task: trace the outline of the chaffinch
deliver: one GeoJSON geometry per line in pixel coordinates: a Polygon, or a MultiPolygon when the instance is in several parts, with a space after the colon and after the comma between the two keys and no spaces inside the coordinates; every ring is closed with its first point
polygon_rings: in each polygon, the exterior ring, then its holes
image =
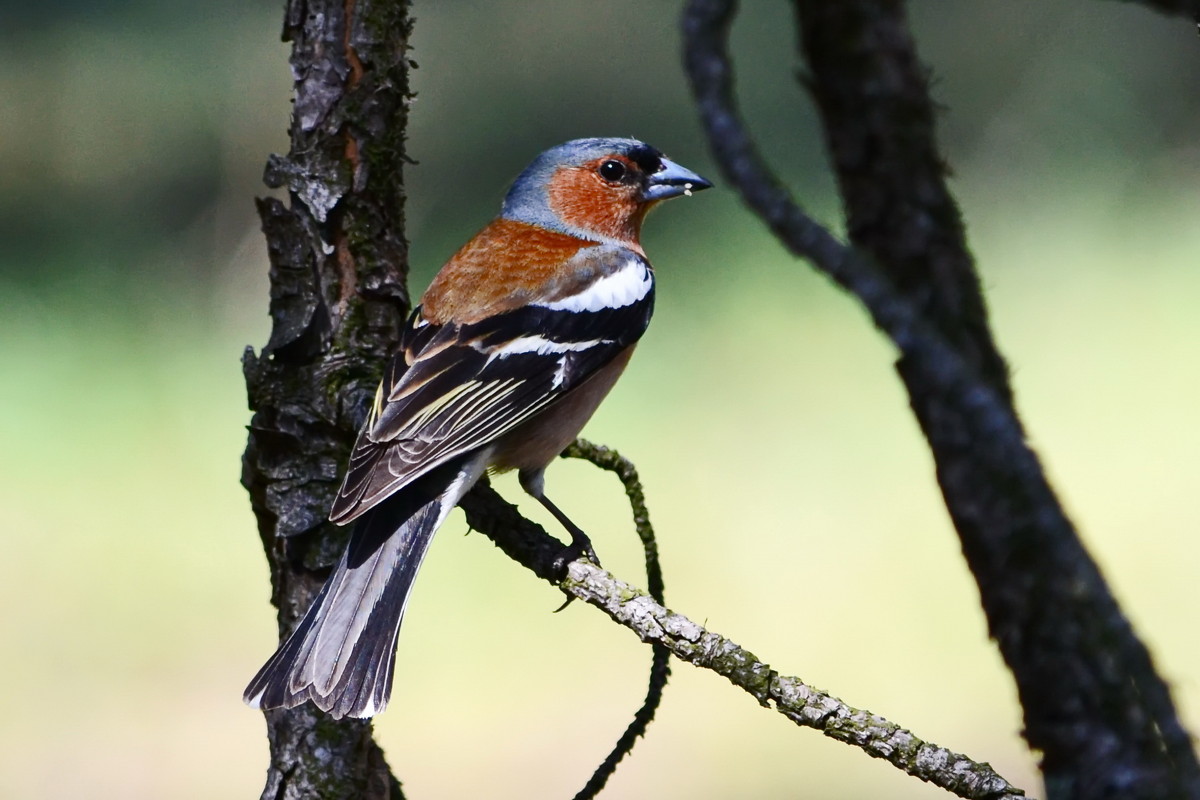
{"type": "Polygon", "coordinates": [[[710,183],[637,139],[592,138],[571,141],[543,152],[511,185],[499,215],[444,264],[409,320],[355,446],[329,519],[338,524],[358,520],[345,552],[305,616],[245,690],[244,701],[256,708],[294,707],[308,699],[335,717],[371,717],[384,709],[390,693],[398,631],[412,583],[436,529],[484,471],[517,469],[520,485],[550,511],[570,533],[574,554],[590,553],[588,538],[544,495],[544,470],[573,440],[617,380],[650,321],[654,297],[653,271],[638,240],[644,216],[659,201],[711,187],[710,183]]]}

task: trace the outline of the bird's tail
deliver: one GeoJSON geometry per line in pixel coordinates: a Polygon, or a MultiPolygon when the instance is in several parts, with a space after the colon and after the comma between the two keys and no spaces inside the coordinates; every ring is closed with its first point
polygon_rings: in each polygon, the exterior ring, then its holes
{"type": "Polygon", "coordinates": [[[436,529],[481,474],[486,459],[476,454],[447,463],[424,475],[364,515],[356,525],[345,553],[293,633],[252,679],[244,694],[244,701],[253,708],[290,708],[309,700],[334,717],[370,717],[383,711],[390,694],[398,631],[411,586],[436,529]]]}

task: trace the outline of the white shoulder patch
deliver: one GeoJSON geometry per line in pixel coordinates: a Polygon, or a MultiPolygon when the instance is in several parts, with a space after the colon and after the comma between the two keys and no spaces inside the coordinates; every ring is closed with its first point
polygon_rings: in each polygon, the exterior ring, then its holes
{"type": "Polygon", "coordinates": [[[630,305],[645,298],[652,288],[653,280],[648,266],[645,261],[638,258],[629,258],[621,268],[597,280],[581,292],[552,302],[535,303],[534,305],[552,310],[560,310],[578,312],[591,312],[611,308],[619,308],[630,305]]]}

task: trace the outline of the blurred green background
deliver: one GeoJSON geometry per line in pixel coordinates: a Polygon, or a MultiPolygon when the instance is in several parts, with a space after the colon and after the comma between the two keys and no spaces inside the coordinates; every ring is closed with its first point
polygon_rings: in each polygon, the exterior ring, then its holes
{"type": "MultiPolygon", "coordinates": [[[[252,203],[267,154],[285,149],[290,76],[276,2],[81,1],[0,8],[0,501],[6,521],[0,572],[1,797],[198,798],[258,796],[268,756],[261,717],[240,704],[242,686],[273,648],[275,626],[264,559],[238,475],[247,419],[238,357],[267,340],[265,257],[252,203]]],[[[1011,683],[992,644],[932,477],[930,461],[890,366],[894,356],[854,303],[782,252],[724,187],[658,211],[645,236],[660,279],[657,317],[625,379],[585,432],[637,461],[651,497],[672,607],[749,647],[773,665],[994,766],[1009,779],[1040,793],[1011,683]]],[[[1089,545],[1155,656],[1193,730],[1200,730],[1198,601],[1200,304],[1200,42],[1193,26],[1114,2],[914,2],[913,24],[944,110],[939,130],[1030,435],[1089,545]]],[[[643,695],[648,651],[580,603],[554,616],[561,596],[507,560],[454,516],[428,558],[402,634],[395,692],[377,733],[411,797],[569,797],[612,744],[643,695]]],[[[542,148],[579,135],[637,135],[715,179],[680,70],[675,2],[417,2],[409,179],[414,288],[421,289],[452,250],[494,214],[506,183],[542,148]]],[[[948,796],[765,710],[715,676],[678,664],[658,719],[604,797],[927,798],[948,796]]],[[[747,3],[734,39],[743,100],[765,148],[806,205],[831,222],[838,211],[810,108],[797,84],[786,3],[747,3]]],[[[550,471],[555,499],[591,533],[610,570],[641,583],[638,551],[616,480],[573,461],[550,471]]]]}

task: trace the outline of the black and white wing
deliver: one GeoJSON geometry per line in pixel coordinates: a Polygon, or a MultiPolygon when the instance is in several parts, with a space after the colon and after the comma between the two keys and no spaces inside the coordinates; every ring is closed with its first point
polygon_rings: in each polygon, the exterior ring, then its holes
{"type": "Polygon", "coordinates": [[[341,524],[356,518],[422,474],[456,456],[487,445],[563,397],[640,338],[649,323],[654,303],[653,276],[648,262],[624,250],[621,264],[578,292],[554,301],[527,305],[473,323],[434,325],[423,319],[418,308],[409,321],[400,352],[391,363],[352,453],[346,476],[329,518],[341,524]]]}

